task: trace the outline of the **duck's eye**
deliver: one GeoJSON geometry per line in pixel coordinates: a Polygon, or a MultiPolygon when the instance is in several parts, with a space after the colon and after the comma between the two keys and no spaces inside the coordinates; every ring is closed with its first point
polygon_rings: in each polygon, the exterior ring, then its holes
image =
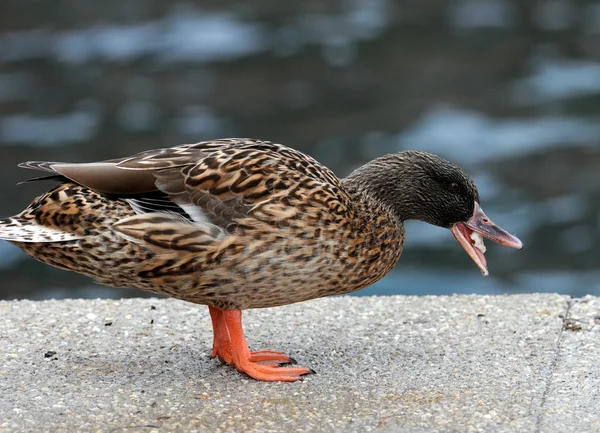
{"type": "Polygon", "coordinates": [[[458,183],[454,182],[453,182],[451,184],[450,182],[449,189],[450,191],[456,193],[460,191],[460,185],[458,183]]]}

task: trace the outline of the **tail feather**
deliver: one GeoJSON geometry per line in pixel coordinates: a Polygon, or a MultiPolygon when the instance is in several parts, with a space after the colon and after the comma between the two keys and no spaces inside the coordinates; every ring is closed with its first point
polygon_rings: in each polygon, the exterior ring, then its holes
{"type": "Polygon", "coordinates": [[[34,220],[20,217],[0,219],[0,239],[16,242],[26,242],[30,243],[47,242],[62,242],[80,239],[81,235],[39,225],[34,220]]]}
{"type": "Polygon", "coordinates": [[[56,172],[52,165],[60,164],[56,162],[40,161],[28,161],[18,164],[18,167],[23,168],[37,170],[49,173],[53,173],[48,175],[27,179],[18,183],[18,185],[32,182],[49,180],[60,181],[65,181],[68,179],[66,177],[56,172]]]}
{"type": "Polygon", "coordinates": [[[46,176],[43,176],[32,178],[27,179],[17,183],[17,185],[20,185],[34,182],[43,181],[53,181],[64,182],[68,180],[67,178],[61,175],[50,175],[46,176]]]}
{"type": "Polygon", "coordinates": [[[22,168],[31,169],[48,172],[52,173],[56,173],[52,166],[59,163],[58,162],[40,161],[29,161],[18,164],[18,167],[22,168]]]}

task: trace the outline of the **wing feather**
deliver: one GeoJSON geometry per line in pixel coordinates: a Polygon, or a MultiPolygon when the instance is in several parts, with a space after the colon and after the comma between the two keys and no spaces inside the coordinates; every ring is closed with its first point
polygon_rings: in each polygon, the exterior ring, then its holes
{"type": "MultiPolygon", "coordinates": [[[[223,139],[143,152],[130,157],[100,162],[79,164],[34,162],[24,163],[24,167],[57,173],[100,193],[122,196],[139,215],[129,222],[141,222],[145,213],[154,215],[145,222],[156,221],[156,211],[172,214],[173,209],[157,200],[168,199],[183,211],[178,214],[186,216],[198,226],[216,227],[231,235],[237,228],[265,224],[275,229],[287,226],[299,226],[308,219],[328,220],[345,215],[352,206],[351,202],[340,181],[331,171],[307,155],[279,144],[249,139],[223,139]],[[164,198],[157,198],[157,194],[164,194],[164,198]]],[[[139,231],[126,229],[127,236],[133,237],[139,231]]]]}

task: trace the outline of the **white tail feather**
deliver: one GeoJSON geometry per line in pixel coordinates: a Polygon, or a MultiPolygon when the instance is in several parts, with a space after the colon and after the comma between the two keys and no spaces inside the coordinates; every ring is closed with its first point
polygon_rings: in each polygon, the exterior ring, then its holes
{"type": "Polygon", "coordinates": [[[38,225],[30,220],[16,218],[0,219],[0,239],[17,242],[29,242],[33,243],[44,242],[62,242],[80,239],[80,235],[38,225]]]}

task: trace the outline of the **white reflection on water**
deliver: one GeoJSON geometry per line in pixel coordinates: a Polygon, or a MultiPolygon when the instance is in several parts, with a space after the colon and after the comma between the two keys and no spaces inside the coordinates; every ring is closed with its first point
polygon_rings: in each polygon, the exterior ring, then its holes
{"type": "Polygon", "coordinates": [[[225,128],[225,121],[214,114],[210,107],[200,106],[189,106],[183,108],[182,113],[174,119],[174,123],[177,130],[181,135],[193,139],[202,136],[219,136],[225,128]]]}
{"type": "Polygon", "coordinates": [[[450,24],[456,27],[465,29],[484,28],[510,28],[516,24],[516,12],[512,4],[506,0],[463,0],[457,2],[450,10],[450,24]]]}
{"type": "Polygon", "coordinates": [[[63,145],[90,140],[94,136],[99,125],[100,119],[99,115],[90,111],[80,111],[66,114],[46,117],[27,114],[8,115],[0,119],[0,143],[9,144],[17,143],[30,144],[41,147],[46,146],[63,145]]]}
{"type": "Polygon", "coordinates": [[[453,157],[463,163],[473,164],[501,157],[512,158],[545,148],[561,145],[597,145],[600,134],[600,119],[596,118],[550,116],[527,119],[494,119],[480,113],[447,106],[437,106],[426,114],[414,125],[398,135],[399,146],[430,151],[436,153],[445,154],[452,153],[453,157]]]}
{"type": "Polygon", "coordinates": [[[81,29],[73,29],[59,32],[43,29],[0,34],[0,61],[9,62],[48,57],[53,57],[62,62],[78,65],[93,61],[130,62],[145,56],[151,56],[163,62],[205,62],[230,60],[273,49],[281,54],[292,53],[306,44],[318,44],[324,46],[323,56],[332,63],[346,63],[352,60],[353,42],[370,39],[379,35],[389,22],[389,0],[346,0],[340,14],[303,14],[276,30],[270,31],[262,24],[244,21],[238,15],[228,12],[210,12],[202,10],[190,3],[175,3],[163,18],[129,25],[103,24],[81,29]]]}
{"type": "Polygon", "coordinates": [[[154,37],[162,42],[158,43],[159,57],[165,61],[209,61],[222,60],[240,57],[264,50],[266,46],[267,38],[261,26],[243,22],[233,15],[228,13],[206,13],[195,10],[190,7],[169,17],[160,24],[159,34],[154,37]]]}
{"type": "Polygon", "coordinates": [[[523,105],[547,103],[564,99],[600,93],[600,63],[585,61],[569,61],[565,60],[555,61],[542,60],[536,63],[532,76],[516,82],[511,89],[512,99],[517,103],[523,105]]]}
{"type": "Polygon", "coordinates": [[[230,59],[248,55],[264,49],[266,45],[264,33],[259,25],[245,23],[230,13],[208,13],[189,8],[184,11],[175,11],[160,20],[129,25],[99,25],[94,27],[55,33],[44,29],[0,34],[0,61],[8,62],[47,57],[54,57],[63,62],[77,64],[81,64],[96,60],[126,62],[147,55],[157,56],[161,61],[210,61],[230,59]]]}
{"type": "Polygon", "coordinates": [[[336,66],[345,66],[353,62],[355,58],[354,42],[376,38],[389,25],[389,0],[345,0],[342,8],[344,12],[340,14],[331,14],[309,13],[300,16],[278,31],[283,38],[283,47],[275,47],[277,51],[283,54],[296,52],[303,44],[317,44],[323,46],[322,55],[329,64],[336,66]]]}

